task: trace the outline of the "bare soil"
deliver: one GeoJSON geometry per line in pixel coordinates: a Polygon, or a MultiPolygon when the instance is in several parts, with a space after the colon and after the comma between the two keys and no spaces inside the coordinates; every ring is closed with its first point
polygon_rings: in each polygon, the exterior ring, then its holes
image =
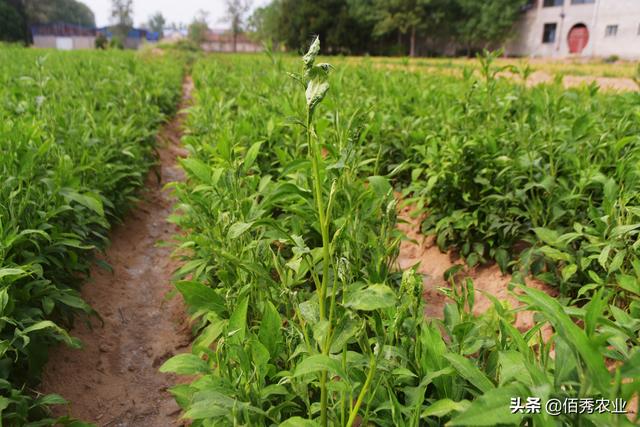
{"type": "MultiPolygon", "coordinates": [[[[456,264],[463,264],[462,260],[456,260],[451,252],[445,253],[441,252],[436,243],[434,236],[425,236],[421,234],[420,225],[424,217],[412,215],[413,207],[407,206],[400,209],[398,228],[405,233],[408,239],[402,242],[398,262],[400,268],[407,269],[419,263],[417,270],[424,278],[424,297],[426,301],[425,316],[433,318],[443,318],[443,310],[446,303],[450,302],[438,288],[448,288],[449,285],[443,276],[446,271],[456,264]]],[[[507,289],[512,277],[508,274],[502,274],[497,264],[483,267],[470,268],[465,267],[464,276],[472,278],[474,283],[475,295],[474,314],[480,314],[488,310],[493,304],[482,292],[492,295],[502,302],[506,302],[512,309],[521,306],[516,296],[507,289]]],[[[515,326],[522,331],[527,330],[534,326],[533,312],[527,311],[519,311],[516,316],[515,326]]],[[[526,286],[541,290],[552,296],[558,296],[557,290],[537,280],[529,278],[526,286]]],[[[551,329],[542,331],[545,336],[551,333],[551,329]]]]}
{"type": "MultiPolygon", "coordinates": [[[[603,90],[608,91],[626,92],[631,91],[637,91],[639,88],[635,81],[629,78],[619,77],[578,76],[572,75],[565,75],[562,81],[565,88],[577,87],[590,84],[594,82],[603,90]]],[[[554,78],[553,75],[543,71],[536,71],[531,76],[528,81],[529,86],[534,85],[551,82],[554,78]]]]}
{"type": "MultiPolygon", "coordinates": [[[[563,76],[562,83],[566,89],[590,84],[596,82],[602,91],[611,92],[631,92],[640,90],[638,85],[633,79],[625,77],[582,76],[572,75],[568,74],[563,76]]],[[[422,72],[446,75],[461,76],[461,71],[456,68],[435,68],[427,66],[422,66],[384,63],[374,63],[374,67],[388,69],[400,69],[412,72],[422,72]]],[[[546,71],[534,71],[527,81],[527,86],[532,87],[540,84],[551,83],[554,79],[554,75],[546,71]]],[[[497,76],[516,80],[520,79],[512,73],[506,72],[501,72],[497,76]]]]}
{"type": "MultiPolygon", "coordinates": [[[[179,408],[166,388],[180,381],[175,376],[158,373],[159,366],[174,354],[186,351],[190,343],[189,327],[182,299],[179,295],[170,300],[166,295],[172,290],[171,275],[180,264],[171,258],[171,249],[168,245],[158,246],[159,241],[169,241],[179,230],[167,220],[174,202],[169,192],[162,189],[166,183],[183,179],[182,171],[176,166],[176,159],[187,154],[180,146],[184,113],[180,112],[172,121],[165,125],[159,134],[159,164],[156,171],[149,172],[141,201],[111,233],[111,245],[101,258],[112,266],[112,272],[97,266],[92,267],[91,281],[82,288],[82,296],[97,312],[103,321],[94,318],[89,326],[86,322],[78,322],[71,333],[82,340],[84,348],[77,350],[62,346],[51,349],[49,362],[45,369],[41,391],[48,393],[58,393],[71,402],[68,408],[57,408],[57,415],[69,414],[76,418],[102,426],[135,427],[142,426],[157,427],[179,425],[179,408]],[[156,172],[161,178],[159,183],[156,172]]],[[[185,79],[181,109],[189,103],[192,84],[190,79],[185,79]]]]}

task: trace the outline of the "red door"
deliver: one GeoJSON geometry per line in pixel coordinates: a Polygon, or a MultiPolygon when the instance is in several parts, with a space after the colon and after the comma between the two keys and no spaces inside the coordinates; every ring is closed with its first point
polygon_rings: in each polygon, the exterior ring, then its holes
{"type": "Polygon", "coordinates": [[[580,24],[573,27],[570,31],[568,37],[569,52],[572,54],[577,54],[581,53],[587,44],[589,39],[589,33],[587,27],[584,25],[580,24]]]}

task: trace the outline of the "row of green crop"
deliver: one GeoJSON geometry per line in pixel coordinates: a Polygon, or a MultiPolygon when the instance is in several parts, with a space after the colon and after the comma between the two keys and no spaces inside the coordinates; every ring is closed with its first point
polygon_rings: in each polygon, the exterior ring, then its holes
{"type": "Polygon", "coordinates": [[[4,426],[20,426],[32,421],[42,425],[55,421],[46,418],[46,405],[64,402],[59,396],[36,396],[31,391],[47,358],[47,348],[58,341],[77,347],[81,344],[66,332],[77,313],[91,314],[92,310],[80,297],[78,287],[88,274],[93,250],[106,246],[109,224],[117,220],[135,198],[135,192],[143,183],[147,170],[155,161],[154,148],[155,134],[160,124],[174,111],[180,92],[182,68],[179,62],[136,56],[127,53],[49,52],[4,47],[0,52],[0,415],[4,426]]]}
{"type": "Polygon", "coordinates": [[[492,77],[491,61],[487,58],[487,83],[479,86],[471,76],[458,83],[445,85],[427,94],[429,112],[421,117],[423,133],[405,138],[405,148],[400,148],[412,174],[409,188],[429,213],[423,228],[426,233],[436,233],[439,246],[443,249],[456,248],[471,266],[492,259],[497,261],[503,270],[513,269],[532,274],[544,281],[559,287],[564,295],[589,296],[593,290],[605,286],[618,290],[632,302],[640,296],[640,263],[638,235],[640,228],[640,94],[601,96],[595,86],[578,91],[563,92],[556,87],[542,87],[531,90],[499,81],[492,77]]]}
{"type": "MultiPolygon", "coordinates": [[[[423,183],[414,155],[434,134],[467,121],[471,111],[484,116],[484,127],[494,124],[493,105],[525,94],[523,87],[497,86],[494,81],[458,80],[448,77],[350,67],[333,70],[326,64],[315,64],[315,43],[299,65],[276,57],[219,57],[198,62],[194,69],[195,101],[188,118],[189,135],[183,139],[191,154],[183,163],[188,181],[174,186],[179,201],[174,221],[186,232],[177,251],[185,257],[185,264],[176,274],[176,284],[195,319],[192,352],[169,359],[160,370],[195,376],[191,383],[174,386],[171,391],[194,425],[334,426],[511,425],[631,425],[625,416],[596,413],[555,417],[545,414],[510,413],[511,397],[571,398],[630,398],[638,392],[637,319],[610,303],[606,287],[594,291],[587,305],[568,307],[538,291],[516,284],[522,290],[521,303],[536,314],[536,327],[522,333],[513,326],[515,312],[498,300],[484,315],[473,316],[474,294],[472,281],[452,281],[443,321],[423,318],[422,277],[411,270],[394,270],[401,236],[396,230],[396,207],[392,184],[423,183]],[[541,331],[549,325],[556,331],[551,339],[544,342],[541,331]],[[490,90],[501,91],[501,98],[485,93],[490,90]],[[610,372],[605,361],[617,361],[610,372]]],[[[557,89],[538,89],[552,102],[559,102],[557,89]]]]}

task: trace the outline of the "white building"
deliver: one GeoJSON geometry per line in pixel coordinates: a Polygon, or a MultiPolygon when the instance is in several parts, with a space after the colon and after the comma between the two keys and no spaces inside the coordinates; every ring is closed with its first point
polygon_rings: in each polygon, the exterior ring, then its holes
{"type": "Polygon", "coordinates": [[[236,35],[235,46],[233,36],[228,30],[218,30],[214,29],[209,31],[207,35],[206,40],[202,43],[202,47],[205,52],[261,52],[264,48],[259,44],[254,42],[248,38],[246,34],[243,33],[236,35]]]}
{"type": "Polygon", "coordinates": [[[587,57],[606,57],[615,55],[625,59],[640,59],[640,0],[530,0],[522,17],[517,24],[516,35],[506,48],[506,53],[512,56],[555,57],[580,56],[587,57]]]}
{"type": "Polygon", "coordinates": [[[88,49],[95,48],[95,43],[96,33],[95,29],[71,24],[61,23],[48,24],[34,25],[31,29],[33,37],[33,46],[39,48],[53,48],[61,50],[88,49]]]}

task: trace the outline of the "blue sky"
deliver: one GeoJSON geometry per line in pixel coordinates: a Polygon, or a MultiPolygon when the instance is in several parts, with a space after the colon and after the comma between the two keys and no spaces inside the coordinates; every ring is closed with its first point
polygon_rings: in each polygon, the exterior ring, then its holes
{"type": "MultiPolygon", "coordinates": [[[[209,13],[209,24],[211,28],[227,28],[229,24],[222,21],[225,13],[225,4],[224,0],[133,0],[134,6],[134,22],[136,26],[147,21],[149,16],[158,11],[161,11],[168,23],[174,22],[178,23],[182,22],[188,24],[198,12],[201,8],[209,13]]],[[[111,0],[80,0],[92,9],[95,15],[97,26],[104,26],[110,24],[110,12],[111,0]]],[[[269,0],[253,0],[253,8],[270,3],[269,0]]]]}

